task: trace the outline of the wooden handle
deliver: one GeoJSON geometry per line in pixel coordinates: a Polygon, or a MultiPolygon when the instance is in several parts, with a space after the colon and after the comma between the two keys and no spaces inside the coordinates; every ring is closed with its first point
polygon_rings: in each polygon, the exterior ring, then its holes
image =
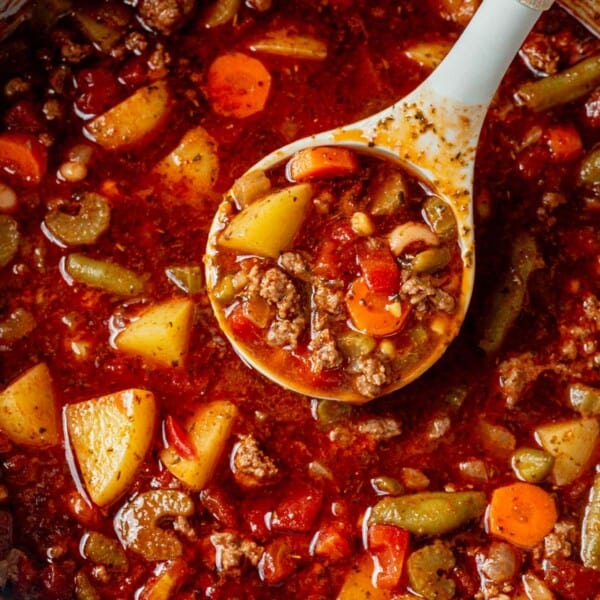
{"type": "Polygon", "coordinates": [[[521,3],[526,6],[535,10],[543,11],[549,9],[552,4],[553,4],[554,0],[520,0],[521,3]]]}

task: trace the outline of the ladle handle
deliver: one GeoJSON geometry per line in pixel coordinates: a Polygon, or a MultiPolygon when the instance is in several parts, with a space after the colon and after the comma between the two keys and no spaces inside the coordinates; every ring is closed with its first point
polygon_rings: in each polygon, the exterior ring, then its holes
{"type": "Polygon", "coordinates": [[[466,105],[488,105],[493,97],[503,76],[521,45],[539,17],[542,11],[550,7],[554,0],[484,0],[459,39],[444,60],[423,85],[441,97],[450,99],[466,105]]]}

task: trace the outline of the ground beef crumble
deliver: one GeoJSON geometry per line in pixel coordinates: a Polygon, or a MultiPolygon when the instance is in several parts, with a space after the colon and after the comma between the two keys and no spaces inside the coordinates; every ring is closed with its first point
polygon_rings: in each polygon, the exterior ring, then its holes
{"type": "Polygon", "coordinates": [[[375,356],[366,356],[354,359],[349,366],[349,372],[355,374],[353,382],[355,389],[362,395],[366,397],[373,397],[379,394],[382,387],[388,383],[389,377],[389,368],[386,362],[382,358],[375,356]]]}
{"type": "Polygon", "coordinates": [[[434,284],[432,277],[427,275],[422,276],[416,275],[411,275],[401,284],[400,293],[400,298],[413,306],[417,313],[423,313],[431,307],[449,314],[454,312],[456,305],[455,299],[447,292],[434,284]]]}
{"type": "Polygon", "coordinates": [[[342,356],[337,348],[334,337],[330,329],[323,329],[314,335],[308,347],[311,352],[310,359],[311,367],[314,372],[319,373],[325,369],[332,369],[341,365],[342,361],[342,356]]]}
{"type": "Polygon", "coordinates": [[[272,483],[277,477],[279,472],[274,462],[263,450],[254,436],[250,435],[241,435],[239,441],[236,445],[232,454],[232,462],[234,477],[239,484],[246,488],[253,488],[272,483]]]}
{"type": "Polygon", "coordinates": [[[210,541],[215,549],[216,553],[215,561],[217,569],[222,572],[239,572],[246,562],[253,566],[257,565],[263,553],[263,548],[251,540],[243,539],[231,532],[217,532],[210,535],[210,541]]]}

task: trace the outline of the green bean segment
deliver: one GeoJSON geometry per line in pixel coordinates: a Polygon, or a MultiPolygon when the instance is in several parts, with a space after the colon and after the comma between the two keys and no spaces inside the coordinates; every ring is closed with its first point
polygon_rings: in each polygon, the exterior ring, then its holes
{"type": "Polygon", "coordinates": [[[596,473],[586,508],[582,525],[581,542],[581,555],[584,566],[595,569],[600,569],[600,473],[596,473]]]}
{"type": "Polygon", "coordinates": [[[546,479],[551,472],[554,462],[554,458],[548,453],[543,450],[534,448],[524,448],[517,449],[513,454],[511,461],[512,467],[518,477],[522,480],[531,483],[538,483],[546,479]]]}
{"type": "Polygon", "coordinates": [[[508,270],[491,299],[487,316],[484,322],[482,334],[479,346],[488,354],[495,353],[500,347],[523,308],[528,281],[531,274],[537,267],[538,257],[538,251],[535,239],[529,233],[521,233],[516,239],[512,251],[510,265],[508,270]]]}
{"type": "Polygon", "coordinates": [[[96,532],[91,532],[84,541],[83,548],[84,553],[93,563],[103,565],[118,571],[126,571],[128,567],[128,561],[123,549],[118,541],[103,534],[96,532]]]}
{"type": "Polygon", "coordinates": [[[579,178],[582,183],[586,185],[596,185],[600,184],[600,148],[599,146],[585,156],[580,167],[579,174],[579,178]]]}
{"type": "Polygon", "coordinates": [[[346,356],[352,358],[356,358],[368,355],[370,353],[375,349],[377,342],[373,337],[357,332],[349,330],[337,337],[337,344],[342,353],[346,356]]]}
{"type": "Polygon", "coordinates": [[[523,104],[535,111],[541,111],[576,100],[584,96],[600,85],[600,53],[580,62],[561,72],[535,81],[522,84],[515,93],[515,97],[518,103],[523,104]]]}
{"type": "Polygon", "coordinates": [[[65,266],[66,271],[74,281],[118,295],[133,296],[143,292],[146,283],[142,278],[130,270],[109,262],[93,259],[81,254],[74,253],[67,256],[65,266]]]}
{"type": "Polygon", "coordinates": [[[103,233],[108,229],[110,222],[110,208],[107,199],[97,193],[85,193],[81,200],[78,213],[74,215],[67,214],[57,209],[50,212],[45,219],[46,228],[60,241],[68,246],[86,244],[94,244],[103,233]]]}
{"type": "Polygon", "coordinates": [[[585,416],[600,416],[600,390],[580,383],[576,383],[569,386],[568,391],[568,397],[569,403],[573,409],[585,416]]]}
{"type": "Polygon", "coordinates": [[[486,506],[486,498],[483,492],[470,491],[466,492],[426,492],[396,497],[386,497],[381,500],[373,507],[370,518],[371,523],[394,525],[405,529],[416,535],[440,535],[451,531],[482,515],[486,506]]]}
{"type": "Polygon", "coordinates": [[[15,256],[18,250],[19,242],[20,238],[16,221],[11,217],[7,215],[0,215],[0,267],[6,266],[15,256]]]}
{"type": "Polygon", "coordinates": [[[445,575],[454,567],[456,562],[453,553],[443,542],[437,540],[432,544],[428,545],[412,553],[407,562],[407,569],[410,584],[413,590],[427,600],[449,600],[455,596],[455,582],[445,575]]]}

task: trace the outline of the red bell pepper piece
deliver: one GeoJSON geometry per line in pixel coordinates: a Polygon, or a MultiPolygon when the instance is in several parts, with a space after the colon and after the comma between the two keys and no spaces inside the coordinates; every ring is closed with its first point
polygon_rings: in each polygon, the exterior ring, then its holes
{"type": "Polygon", "coordinates": [[[380,240],[366,240],[358,246],[357,258],[358,263],[365,281],[369,289],[373,292],[380,294],[390,295],[398,292],[400,285],[400,269],[391,251],[386,243],[380,240]]]}
{"type": "Polygon", "coordinates": [[[375,524],[370,526],[368,530],[368,548],[376,562],[375,578],[376,586],[382,589],[396,589],[400,582],[408,549],[409,537],[409,532],[396,526],[375,524]]]}
{"type": "Polygon", "coordinates": [[[171,446],[183,459],[191,460],[195,458],[195,452],[188,435],[187,431],[169,414],[165,419],[165,434],[168,445],[171,446]]]}

